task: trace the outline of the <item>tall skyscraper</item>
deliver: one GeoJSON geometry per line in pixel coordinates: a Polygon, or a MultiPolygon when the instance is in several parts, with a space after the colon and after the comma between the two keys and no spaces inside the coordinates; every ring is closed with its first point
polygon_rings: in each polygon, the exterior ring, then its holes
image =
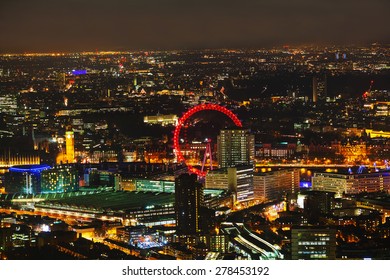
{"type": "Polygon", "coordinates": [[[197,181],[197,176],[194,174],[183,174],[176,178],[175,183],[175,207],[176,221],[177,233],[181,235],[194,234],[198,233],[200,231],[199,226],[200,208],[203,203],[203,188],[202,184],[197,181]]]}
{"type": "Polygon", "coordinates": [[[238,128],[236,129],[224,129],[220,131],[220,134],[217,139],[217,153],[218,163],[220,168],[237,166],[238,165],[249,165],[253,164],[254,158],[254,135],[251,135],[247,129],[238,128]]]}
{"type": "Polygon", "coordinates": [[[313,77],[312,82],[312,93],[313,97],[312,98],[314,103],[316,103],[318,100],[318,81],[317,77],[313,77]]]}
{"type": "Polygon", "coordinates": [[[312,83],[313,89],[312,87],[313,98],[313,102],[317,102],[320,99],[324,100],[325,98],[326,100],[327,92],[327,78],[326,74],[321,74],[323,75],[314,76],[313,79],[312,83]]]}

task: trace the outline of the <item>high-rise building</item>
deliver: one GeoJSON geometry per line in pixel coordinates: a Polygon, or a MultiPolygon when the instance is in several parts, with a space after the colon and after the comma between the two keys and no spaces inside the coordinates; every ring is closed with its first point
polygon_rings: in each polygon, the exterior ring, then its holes
{"type": "Polygon", "coordinates": [[[327,78],[326,74],[322,74],[324,75],[318,75],[313,77],[312,84],[312,90],[313,98],[313,102],[317,102],[320,99],[326,99],[327,93],[327,78]]]}
{"type": "Polygon", "coordinates": [[[267,201],[281,198],[286,195],[297,192],[299,189],[300,174],[298,169],[287,169],[283,170],[280,170],[262,173],[255,173],[253,179],[254,199],[260,201],[267,201]]]}
{"type": "Polygon", "coordinates": [[[66,165],[61,165],[49,170],[44,170],[41,174],[41,193],[61,193],[68,192],[77,191],[79,187],[78,173],[76,169],[66,165]]]}
{"type": "Polygon", "coordinates": [[[217,139],[217,153],[218,163],[220,168],[228,167],[232,167],[238,165],[248,165],[253,164],[255,151],[254,148],[254,135],[251,135],[247,129],[238,128],[236,129],[225,129],[221,130],[219,135],[217,139]]]}
{"type": "Polygon", "coordinates": [[[336,228],[331,227],[327,226],[299,226],[295,227],[292,227],[291,231],[292,253],[292,259],[295,260],[303,259],[309,260],[320,259],[324,260],[327,259],[332,260],[336,259],[336,228]]]}
{"type": "Polygon", "coordinates": [[[203,188],[202,184],[197,181],[197,176],[194,174],[183,174],[176,178],[175,183],[175,205],[176,223],[177,233],[181,235],[197,234],[200,230],[199,224],[200,212],[200,208],[203,204],[203,188]]]}
{"type": "Polygon", "coordinates": [[[240,202],[248,201],[253,199],[253,165],[238,165],[234,167],[223,168],[216,170],[209,171],[205,179],[205,185],[206,189],[223,189],[231,191],[235,196],[235,201],[240,202]]]}
{"type": "Polygon", "coordinates": [[[318,100],[318,81],[317,77],[313,77],[312,82],[312,93],[313,97],[312,98],[314,103],[316,103],[318,100]]]}

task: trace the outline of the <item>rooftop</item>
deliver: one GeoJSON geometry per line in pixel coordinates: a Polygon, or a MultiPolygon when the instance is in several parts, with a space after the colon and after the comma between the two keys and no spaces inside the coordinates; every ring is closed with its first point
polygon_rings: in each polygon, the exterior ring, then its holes
{"type": "Polygon", "coordinates": [[[83,208],[86,209],[90,209],[101,212],[112,211],[141,210],[163,207],[169,205],[173,206],[175,198],[174,194],[168,193],[144,192],[135,191],[131,192],[121,191],[106,191],[108,192],[94,193],[69,197],[59,198],[61,199],[43,201],[36,204],[37,207],[66,206],[72,208],[74,207],[79,209],[83,208]]]}

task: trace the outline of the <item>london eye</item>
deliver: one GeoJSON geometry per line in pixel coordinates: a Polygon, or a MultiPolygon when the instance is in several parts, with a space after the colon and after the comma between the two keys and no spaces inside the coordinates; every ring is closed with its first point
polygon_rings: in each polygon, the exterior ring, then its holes
{"type": "Polygon", "coordinates": [[[242,123],[234,113],[228,109],[224,107],[217,104],[200,104],[190,109],[186,112],[183,115],[178,121],[174,133],[173,141],[174,149],[178,162],[184,163],[187,167],[189,172],[197,174],[200,177],[205,177],[207,173],[205,169],[206,159],[207,155],[209,155],[210,163],[210,167],[212,170],[212,153],[211,148],[210,139],[205,139],[205,149],[202,163],[201,168],[196,167],[193,163],[186,159],[181,148],[184,140],[183,139],[181,133],[187,126],[187,122],[196,114],[203,111],[212,111],[221,113],[225,116],[238,127],[242,127],[242,123]]]}

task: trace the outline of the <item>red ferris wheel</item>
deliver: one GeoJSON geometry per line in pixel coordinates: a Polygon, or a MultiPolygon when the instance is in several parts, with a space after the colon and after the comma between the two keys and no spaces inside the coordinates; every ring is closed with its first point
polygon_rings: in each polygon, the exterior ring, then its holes
{"type": "MultiPolygon", "coordinates": [[[[187,166],[189,171],[196,174],[201,177],[205,177],[206,173],[203,169],[203,166],[201,170],[195,167],[188,163],[184,157],[180,147],[180,133],[182,128],[186,121],[192,117],[197,112],[210,110],[219,112],[230,118],[237,127],[242,127],[242,124],[235,114],[226,108],[216,104],[202,104],[194,107],[189,110],[179,119],[174,132],[173,142],[174,146],[174,150],[178,161],[183,163],[187,166]]],[[[208,148],[206,148],[206,153],[207,151],[211,152],[208,142],[208,148]]],[[[205,160],[204,158],[203,165],[205,164],[205,160]]]]}

